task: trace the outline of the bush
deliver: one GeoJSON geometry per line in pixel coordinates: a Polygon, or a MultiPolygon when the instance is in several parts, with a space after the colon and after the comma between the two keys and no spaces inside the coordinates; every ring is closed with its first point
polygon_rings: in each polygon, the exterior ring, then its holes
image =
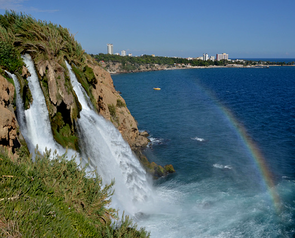
{"type": "Polygon", "coordinates": [[[108,108],[111,116],[114,118],[116,118],[116,109],[115,105],[111,104],[108,104],[108,108]]]}
{"type": "Polygon", "coordinates": [[[150,235],[143,229],[138,229],[134,223],[126,216],[117,224],[111,223],[111,217],[116,218],[116,211],[108,207],[111,197],[113,183],[103,186],[101,178],[97,175],[91,178],[87,177],[85,170],[76,164],[74,160],[67,161],[64,156],[58,156],[53,153],[53,159],[49,160],[51,154],[48,150],[42,157],[38,152],[34,163],[28,156],[20,156],[17,162],[13,162],[5,155],[1,154],[0,165],[0,174],[2,175],[0,181],[0,217],[1,221],[0,232],[0,237],[94,237],[147,237],[150,235]]]}
{"type": "Polygon", "coordinates": [[[124,103],[119,99],[117,99],[117,107],[126,107],[126,104],[124,103]]]}
{"type": "Polygon", "coordinates": [[[2,42],[0,38],[0,66],[12,73],[19,69],[23,64],[22,59],[21,61],[20,55],[17,51],[10,43],[3,41],[2,42]]]}

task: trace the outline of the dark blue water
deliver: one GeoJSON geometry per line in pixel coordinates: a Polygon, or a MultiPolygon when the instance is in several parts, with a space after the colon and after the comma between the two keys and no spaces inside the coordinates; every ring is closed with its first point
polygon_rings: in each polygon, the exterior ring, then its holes
{"type": "Polygon", "coordinates": [[[172,164],[178,173],[155,182],[155,197],[147,209],[143,209],[145,215],[138,220],[139,226],[144,226],[150,231],[152,237],[293,237],[295,231],[295,67],[271,67],[267,69],[199,69],[164,71],[130,74],[114,75],[113,79],[117,90],[121,91],[129,109],[138,122],[139,129],[150,132],[152,143],[145,153],[150,160],[162,165],[172,164]],[[251,152],[235,126],[243,126],[263,155],[273,177],[274,187],[268,188],[251,152]],[[221,108],[229,109],[238,124],[234,126],[221,108]],[[279,194],[280,201],[275,204],[270,194],[270,189],[279,194]],[[160,87],[161,91],[155,91],[152,87],[160,87]]]}

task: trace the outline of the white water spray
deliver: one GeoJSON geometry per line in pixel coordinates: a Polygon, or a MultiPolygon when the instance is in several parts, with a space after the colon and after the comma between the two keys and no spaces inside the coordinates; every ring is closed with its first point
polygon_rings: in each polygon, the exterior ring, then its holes
{"type": "Polygon", "coordinates": [[[111,122],[107,121],[93,110],[89,98],[79,82],[77,80],[69,64],[66,62],[70,75],[72,85],[75,92],[82,107],[78,121],[78,130],[82,153],[84,158],[89,158],[89,165],[93,169],[97,169],[98,174],[102,177],[104,183],[109,183],[115,178],[115,193],[112,200],[112,205],[116,208],[124,210],[131,215],[134,215],[135,213],[141,211],[137,208],[151,196],[151,187],[146,172],[142,167],[130,148],[127,142],[122,137],[120,133],[111,122]]]}

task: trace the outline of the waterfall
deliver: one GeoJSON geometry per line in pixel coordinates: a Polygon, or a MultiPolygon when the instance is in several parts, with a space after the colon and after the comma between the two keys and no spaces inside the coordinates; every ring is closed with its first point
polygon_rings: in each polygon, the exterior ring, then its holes
{"type": "Polygon", "coordinates": [[[17,120],[21,130],[23,137],[24,135],[25,140],[27,140],[26,136],[27,136],[26,120],[25,117],[23,101],[20,95],[20,85],[16,76],[7,71],[5,71],[9,76],[9,77],[13,79],[15,87],[16,93],[16,103],[17,107],[16,108],[17,116],[17,120]]]}
{"type": "Polygon", "coordinates": [[[146,172],[142,167],[138,160],[133,153],[128,144],[122,137],[122,136],[112,123],[106,120],[101,116],[96,113],[93,109],[89,98],[81,85],[77,80],[75,75],[72,71],[70,65],[66,62],[70,75],[71,82],[74,90],[77,95],[78,99],[82,106],[80,117],[77,121],[79,138],[83,158],[89,158],[88,162],[91,169],[96,169],[99,175],[101,176],[104,183],[109,183],[115,178],[115,186],[114,184],[115,193],[112,199],[112,206],[118,209],[124,210],[129,214],[133,215],[140,210],[137,208],[150,198],[151,194],[151,186],[146,172]]]}
{"type": "MultiPolygon", "coordinates": [[[[133,217],[137,212],[142,212],[147,201],[151,202],[152,189],[149,177],[127,143],[119,132],[112,123],[106,120],[95,112],[89,98],[73,73],[71,68],[67,62],[66,62],[70,75],[72,85],[75,92],[82,107],[80,114],[80,118],[77,119],[77,128],[81,152],[80,156],[72,150],[67,151],[68,159],[75,155],[78,164],[88,165],[87,171],[96,171],[102,178],[104,184],[108,184],[115,179],[114,191],[115,190],[112,200],[112,207],[118,209],[120,214],[124,211],[133,217]],[[77,160],[81,156],[81,161],[77,160]]],[[[24,110],[23,101],[20,95],[20,86],[16,76],[8,73],[13,79],[15,84],[16,90],[17,117],[20,127],[21,132],[26,140],[28,147],[34,158],[34,152],[37,144],[39,152],[43,153],[46,149],[50,149],[61,155],[67,152],[54,139],[52,134],[48,111],[45,99],[35,69],[33,61],[29,55],[21,56],[31,75],[27,78],[33,101],[29,109],[24,110]]]]}
{"type": "Polygon", "coordinates": [[[72,150],[67,151],[55,141],[52,134],[48,111],[43,93],[39,83],[38,77],[36,73],[33,61],[30,56],[27,54],[22,56],[23,60],[27,67],[31,75],[27,78],[29,87],[32,95],[33,101],[29,109],[25,110],[23,106],[23,101],[19,94],[20,86],[18,80],[15,75],[9,74],[13,79],[15,84],[16,90],[17,117],[20,127],[21,132],[25,139],[29,149],[30,153],[33,154],[33,158],[34,160],[35,149],[38,144],[38,150],[42,153],[47,149],[52,151],[56,151],[60,155],[67,152],[69,158],[73,157],[77,153],[72,150]]]}

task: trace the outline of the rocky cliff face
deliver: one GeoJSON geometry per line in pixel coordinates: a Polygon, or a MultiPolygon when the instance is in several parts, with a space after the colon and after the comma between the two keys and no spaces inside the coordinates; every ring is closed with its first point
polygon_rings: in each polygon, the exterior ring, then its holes
{"type": "MultiPolygon", "coordinates": [[[[131,148],[137,155],[144,167],[156,178],[175,171],[171,165],[163,167],[149,161],[142,153],[142,149],[146,147],[149,141],[147,137],[147,133],[139,133],[137,124],[127,107],[125,101],[115,89],[110,74],[89,57],[86,64],[79,68],[72,64],[74,72],[88,94],[97,110],[105,119],[110,120],[121,133],[123,137],[129,144],[131,148]]],[[[81,106],[71,85],[69,75],[64,62],[52,60],[40,60],[34,63],[39,77],[40,84],[44,94],[50,118],[52,130],[56,141],[63,146],[79,150],[78,139],[75,124],[75,120],[79,115],[81,106]]],[[[13,155],[21,144],[22,137],[19,133],[18,124],[14,112],[13,104],[14,94],[14,86],[0,75],[0,144],[4,147],[13,155]]],[[[27,68],[23,65],[22,74],[15,72],[22,86],[21,95],[24,101],[25,107],[29,108],[31,101],[29,88],[27,86],[26,80],[29,75],[27,68]]]]}
{"type": "MultiPolygon", "coordinates": [[[[65,66],[53,60],[37,61],[35,67],[40,79],[40,84],[42,88],[46,101],[51,121],[53,132],[60,144],[77,149],[76,141],[64,145],[61,137],[75,136],[74,120],[78,117],[80,105],[69,82],[69,76],[65,66]]],[[[95,83],[91,89],[97,111],[106,119],[111,121],[117,128],[133,150],[138,150],[144,147],[148,144],[148,139],[139,133],[136,122],[128,109],[124,100],[115,89],[110,74],[100,67],[95,61],[89,60],[87,66],[92,69],[95,79],[95,83]]],[[[7,81],[7,79],[0,75],[0,145],[6,148],[13,154],[20,145],[18,137],[18,124],[14,112],[14,107],[13,103],[14,97],[14,88],[13,84],[7,81]]],[[[26,78],[30,75],[27,68],[23,65],[22,74],[17,74],[23,88],[22,97],[29,108],[30,101],[28,89],[24,89],[26,86],[26,78]]]]}
{"type": "Polygon", "coordinates": [[[117,128],[121,133],[123,137],[129,144],[132,149],[136,150],[146,146],[148,143],[148,139],[144,136],[139,133],[136,121],[131,114],[126,105],[125,101],[115,89],[113,83],[112,79],[109,73],[97,65],[89,62],[88,66],[92,68],[97,82],[96,87],[92,89],[92,93],[95,99],[97,108],[99,113],[106,119],[111,121],[117,128]]]}
{"type": "Polygon", "coordinates": [[[12,155],[15,153],[16,149],[20,147],[18,124],[14,112],[13,104],[14,96],[14,88],[13,84],[9,82],[0,74],[0,148],[8,150],[9,154],[12,155]]]}

